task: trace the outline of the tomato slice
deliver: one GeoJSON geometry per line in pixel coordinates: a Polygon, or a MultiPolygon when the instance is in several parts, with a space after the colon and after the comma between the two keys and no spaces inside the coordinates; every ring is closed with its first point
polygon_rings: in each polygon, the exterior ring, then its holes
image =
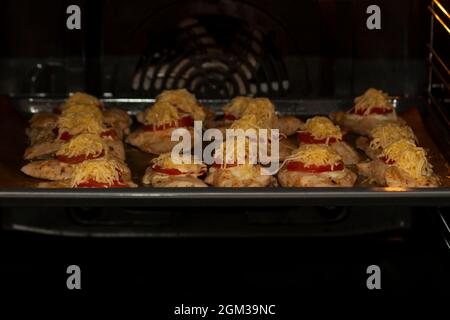
{"type": "Polygon", "coordinates": [[[302,162],[296,161],[289,161],[291,162],[287,162],[286,168],[290,171],[297,171],[313,173],[318,173],[334,171],[340,171],[344,169],[344,165],[343,162],[339,162],[333,166],[333,168],[329,165],[321,165],[317,166],[315,165],[305,166],[302,162]]]}
{"type": "Polygon", "coordinates": [[[101,183],[94,180],[95,179],[91,179],[89,180],[81,183],[76,186],[78,188],[128,188],[129,186],[125,184],[121,181],[113,181],[115,182],[111,185],[105,183],[101,183]]]}
{"type": "MultiPolygon", "coordinates": [[[[306,131],[299,131],[298,134],[299,141],[305,144],[325,144],[327,139],[315,139],[314,136],[310,133],[306,131]]],[[[333,137],[328,138],[328,142],[329,144],[334,143],[338,140],[337,139],[333,137]]]]}
{"type": "Polygon", "coordinates": [[[387,164],[390,165],[391,165],[395,163],[395,160],[389,159],[389,158],[385,156],[382,156],[378,158],[387,164]]]}
{"type": "Polygon", "coordinates": [[[74,136],[70,134],[66,131],[62,133],[59,139],[61,140],[68,141],[74,136]]]}
{"type": "Polygon", "coordinates": [[[112,129],[107,130],[101,133],[100,136],[104,138],[107,137],[109,137],[113,139],[117,139],[118,135],[116,130],[112,128],[112,129]]]}
{"type": "Polygon", "coordinates": [[[166,169],[156,165],[154,165],[153,167],[152,165],[152,170],[153,170],[157,172],[169,175],[180,175],[184,173],[178,170],[179,169],[170,168],[166,169]]]}
{"type": "MultiPolygon", "coordinates": [[[[393,111],[393,109],[390,109],[390,110],[377,107],[375,107],[371,109],[369,114],[374,114],[381,115],[394,112],[393,111]]],[[[355,111],[354,106],[349,112],[349,113],[358,115],[363,116],[365,111],[363,110],[361,110],[355,111]]]]}
{"type": "Polygon", "coordinates": [[[160,131],[173,128],[187,127],[192,126],[194,121],[192,117],[193,116],[187,115],[178,120],[171,123],[168,123],[160,125],[144,125],[144,130],[147,131],[160,131]]]}
{"type": "Polygon", "coordinates": [[[89,160],[96,159],[101,157],[104,156],[104,152],[103,150],[100,154],[96,155],[81,155],[73,157],[69,157],[62,155],[58,155],[57,158],[60,161],[65,163],[74,164],[80,163],[84,161],[89,160]]]}
{"type": "Polygon", "coordinates": [[[239,118],[232,114],[224,114],[224,119],[227,120],[233,121],[238,119],[239,118]]]}

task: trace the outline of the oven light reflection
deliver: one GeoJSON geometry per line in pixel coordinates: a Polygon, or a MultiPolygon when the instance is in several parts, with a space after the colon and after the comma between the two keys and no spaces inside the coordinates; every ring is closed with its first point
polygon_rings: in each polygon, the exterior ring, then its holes
{"type": "Polygon", "coordinates": [[[390,192],[404,192],[408,190],[407,188],[399,187],[385,187],[384,190],[390,192]]]}

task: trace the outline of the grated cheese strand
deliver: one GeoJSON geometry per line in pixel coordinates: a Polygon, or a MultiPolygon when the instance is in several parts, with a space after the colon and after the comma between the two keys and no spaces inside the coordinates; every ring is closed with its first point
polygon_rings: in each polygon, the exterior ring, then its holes
{"type": "Polygon", "coordinates": [[[321,166],[330,165],[333,170],[335,164],[336,165],[343,160],[338,153],[337,153],[327,145],[309,144],[302,144],[298,149],[294,150],[292,154],[286,158],[282,165],[289,161],[297,161],[303,163],[304,167],[315,166],[321,166]]]}
{"type": "Polygon", "coordinates": [[[102,112],[97,106],[89,104],[71,104],[62,110],[62,115],[72,114],[89,113],[93,115],[98,121],[103,121],[103,114],[102,112]]]}
{"type": "Polygon", "coordinates": [[[317,116],[307,120],[304,126],[304,129],[313,136],[317,140],[327,139],[326,143],[328,144],[328,138],[334,138],[337,140],[342,140],[342,133],[339,126],[334,125],[332,121],[329,118],[321,116],[317,116]]]}
{"type": "Polygon", "coordinates": [[[74,157],[82,155],[87,155],[85,156],[94,155],[99,155],[103,152],[106,156],[108,152],[108,147],[104,141],[100,136],[93,134],[80,134],[61,146],[55,155],[61,155],[69,157],[74,157]]]}
{"type": "Polygon", "coordinates": [[[368,115],[373,108],[379,108],[383,110],[393,110],[393,105],[390,103],[388,94],[383,92],[383,91],[372,88],[369,88],[364,94],[354,99],[354,109],[357,113],[359,112],[364,115],[368,115]]]}
{"type": "Polygon", "coordinates": [[[58,118],[57,126],[61,129],[60,133],[66,131],[72,135],[76,135],[80,133],[85,133],[100,134],[104,129],[102,122],[91,113],[84,112],[82,113],[70,113],[63,115],[58,118]]]}
{"type": "Polygon", "coordinates": [[[95,182],[107,184],[111,186],[121,180],[121,174],[129,171],[125,164],[117,160],[113,159],[96,159],[94,160],[88,160],[76,165],[74,173],[71,182],[71,186],[74,187],[82,183],[88,182],[93,179],[95,182]]]}
{"type": "Polygon", "coordinates": [[[185,89],[179,89],[175,90],[166,90],[156,97],[155,103],[168,103],[176,108],[181,110],[186,113],[191,114],[194,120],[204,120],[206,115],[204,109],[199,105],[195,96],[185,89]]]}
{"type": "Polygon", "coordinates": [[[173,125],[176,121],[180,119],[180,115],[177,109],[171,104],[167,102],[156,102],[147,112],[145,117],[146,123],[150,125],[150,124],[158,126],[160,125],[169,124],[173,125]]]}
{"type": "Polygon", "coordinates": [[[370,143],[370,148],[375,150],[381,148],[382,150],[394,142],[403,139],[411,140],[414,143],[418,142],[411,128],[408,126],[396,123],[386,123],[378,126],[371,130],[370,135],[372,137],[372,141],[370,143]]]}
{"type": "Polygon", "coordinates": [[[152,166],[158,166],[164,169],[175,169],[185,174],[199,175],[203,174],[206,170],[206,165],[202,163],[203,164],[195,164],[191,156],[191,163],[183,164],[177,164],[172,161],[171,152],[167,153],[164,153],[153,159],[151,161],[152,166]]]}
{"type": "Polygon", "coordinates": [[[102,105],[101,101],[99,100],[95,97],[91,95],[84,93],[80,92],[76,92],[68,98],[62,105],[61,107],[61,111],[63,111],[67,108],[74,105],[79,105],[79,104],[96,106],[97,108],[102,105]]]}

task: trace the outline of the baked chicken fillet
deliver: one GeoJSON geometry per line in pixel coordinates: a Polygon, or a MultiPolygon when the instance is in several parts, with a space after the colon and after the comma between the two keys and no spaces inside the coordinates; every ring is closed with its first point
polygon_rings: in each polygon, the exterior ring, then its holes
{"type": "Polygon", "coordinates": [[[352,187],[357,179],[357,175],[345,167],[341,157],[332,149],[326,145],[320,145],[314,144],[308,145],[306,144],[299,147],[284,163],[278,174],[278,181],[282,187],[352,187]]]}
{"type": "Polygon", "coordinates": [[[347,112],[334,112],[330,114],[330,118],[336,123],[342,127],[357,134],[366,135],[375,127],[383,123],[390,122],[404,122],[397,115],[394,107],[391,103],[387,94],[382,92],[382,91],[370,88],[361,96],[355,98],[353,107],[347,112]]]}
{"type": "Polygon", "coordinates": [[[143,184],[155,187],[208,187],[201,179],[197,178],[201,176],[207,171],[206,165],[199,163],[200,164],[192,163],[181,163],[179,164],[172,161],[170,153],[165,153],[154,159],[152,161],[149,167],[147,168],[142,180],[143,184]]]}
{"type": "Polygon", "coordinates": [[[432,166],[428,161],[426,157],[426,153],[424,149],[416,146],[411,140],[403,139],[391,144],[383,150],[378,159],[358,164],[357,167],[360,174],[367,177],[370,181],[378,184],[382,186],[393,187],[435,187],[440,185],[439,178],[432,172],[432,166]]]}

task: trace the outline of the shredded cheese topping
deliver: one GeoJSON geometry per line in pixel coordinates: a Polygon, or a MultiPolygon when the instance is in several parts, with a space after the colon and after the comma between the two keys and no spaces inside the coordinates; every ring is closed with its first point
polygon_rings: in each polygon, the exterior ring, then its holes
{"type": "Polygon", "coordinates": [[[232,114],[238,118],[242,117],[246,115],[252,115],[256,116],[257,122],[259,127],[268,129],[273,127],[273,121],[276,115],[274,106],[270,100],[266,98],[258,98],[240,97],[236,97],[228,104],[224,108],[224,113],[228,114],[232,114]]]}
{"type": "Polygon", "coordinates": [[[172,104],[165,102],[156,102],[147,112],[145,118],[147,124],[160,125],[169,124],[173,124],[180,119],[180,115],[176,108],[172,104]]]}
{"type": "Polygon", "coordinates": [[[332,121],[326,117],[321,116],[317,116],[307,120],[303,128],[312,135],[315,139],[319,140],[326,139],[326,143],[327,145],[330,138],[334,138],[337,140],[342,140],[342,133],[339,126],[334,125],[332,121]]]}
{"type": "Polygon", "coordinates": [[[156,97],[156,103],[167,103],[184,112],[192,115],[193,119],[201,121],[205,119],[205,113],[202,107],[200,107],[196,98],[196,97],[185,89],[179,89],[177,90],[168,90],[164,91],[156,97]]]}
{"type": "Polygon", "coordinates": [[[372,88],[369,88],[364,94],[354,99],[354,109],[357,114],[362,113],[362,115],[366,115],[370,114],[371,109],[375,108],[379,108],[383,110],[393,110],[393,105],[390,103],[388,94],[383,92],[383,91],[372,88]]]}
{"type": "Polygon", "coordinates": [[[202,163],[203,164],[194,164],[194,161],[192,161],[188,164],[177,164],[172,161],[171,152],[165,153],[155,158],[151,161],[152,166],[157,166],[163,169],[176,169],[184,174],[197,175],[202,175],[206,170],[206,165],[202,163]]]}
{"type": "Polygon", "coordinates": [[[88,182],[93,179],[95,182],[107,184],[111,186],[121,180],[121,175],[129,170],[128,169],[125,164],[117,160],[113,159],[96,159],[94,160],[88,160],[76,165],[73,176],[71,182],[71,186],[75,187],[80,184],[88,182]]]}
{"type": "Polygon", "coordinates": [[[224,113],[229,114],[231,114],[237,117],[240,117],[252,99],[253,98],[241,96],[236,96],[238,97],[233,98],[229,103],[225,105],[223,109],[224,113]]]}
{"type": "Polygon", "coordinates": [[[415,143],[417,140],[412,130],[409,126],[403,125],[396,123],[388,123],[377,126],[371,130],[370,135],[372,137],[372,141],[370,143],[370,148],[375,150],[379,148],[383,149],[385,148],[394,142],[404,139],[410,140],[415,143]]]}
{"type": "Polygon", "coordinates": [[[59,117],[57,125],[60,129],[60,134],[65,131],[72,135],[76,135],[81,133],[85,133],[100,134],[104,129],[102,123],[94,114],[90,113],[69,113],[59,117]]]}
{"type": "Polygon", "coordinates": [[[76,92],[65,101],[61,107],[62,111],[69,107],[73,105],[80,105],[78,104],[97,106],[95,107],[101,106],[101,102],[95,97],[86,93],[76,92]]]}
{"type": "Polygon", "coordinates": [[[94,155],[99,156],[102,152],[106,155],[108,148],[106,144],[103,139],[99,136],[94,134],[80,134],[61,146],[55,155],[61,155],[69,157],[74,157],[82,155],[87,155],[85,156],[94,155]]]}
{"type": "Polygon", "coordinates": [[[93,115],[97,120],[101,121],[103,120],[103,116],[102,112],[97,106],[90,104],[71,104],[62,110],[62,115],[72,114],[89,113],[93,115]]]}
{"type": "Polygon", "coordinates": [[[411,177],[418,178],[424,176],[428,176],[432,175],[432,165],[428,161],[426,157],[426,153],[424,149],[416,146],[412,140],[403,139],[389,145],[386,149],[383,150],[381,157],[385,157],[389,162],[389,160],[394,161],[393,165],[399,168],[408,173],[411,177]]]}
{"type": "Polygon", "coordinates": [[[335,164],[336,165],[343,160],[338,153],[337,153],[327,145],[309,144],[302,145],[292,153],[292,155],[288,156],[282,165],[289,161],[297,161],[303,163],[304,167],[315,166],[323,166],[330,165],[333,170],[335,164]]]}

